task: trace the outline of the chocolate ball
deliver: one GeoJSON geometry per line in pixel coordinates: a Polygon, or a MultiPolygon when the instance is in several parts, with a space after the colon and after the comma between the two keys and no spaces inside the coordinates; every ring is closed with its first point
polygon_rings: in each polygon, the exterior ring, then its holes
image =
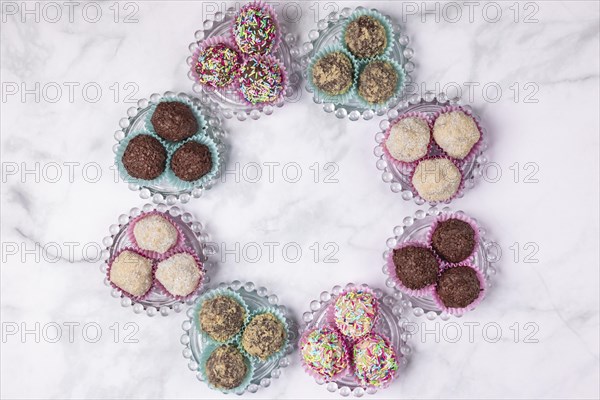
{"type": "Polygon", "coordinates": [[[200,328],[215,340],[221,342],[229,340],[241,330],[244,324],[246,315],[245,310],[237,301],[227,296],[221,295],[205,301],[201,308],[199,315],[200,328]]]}
{"type": "Polygon", "coordinates": [[[436,291],[438,296],[444,305],[449,308],[462,308],[466,307],[475,301],[479,296],[482,289],[476,272],[471,267],[465,266],[459,266],[444,270],[438,280],[436,291]]]}
{"type": "Polygon", "coordinates": [[[158,104],[151,118],[151,122],[157,135],[166,140],[176,142],[185,140],[195,134],[199,130],[198,122],[194,114],[188,105],[175,101],[163,102],[158,104]]]}
{"type": "Polygon", "coordinates": [[[373,61],[366,66],[360,74],[358,84],[358,93],[363,99],[372,104],[379,104],[383,103],[392,97],[395,92],[399,77],[394,67],[389,62],[383,61],[373,61]]]}
{"type": "Polygon", "coordinates": [[[350,22],[347,27],[344,39],[348,48],[353,55],[358,58],[368,58],[383,54],[387,45],[387,37],[385,29],[382,23],[375,18],[368,16],[362,16],[350,22]]]}
{"type": "Polygon", "coordinates": [[[130,140],[126,148],[122,157],[122,162],[129,175],[135,178],[147,180],[151,180],[157,178],[162,174],[166,167],[167,152],[159,140],[149,135],[142,134],[136,136],[130,140]]]}
{"type": "Polygon", "coordinates": [[[207,359],[205,369],[209,383],[218,388],[229,390],[238,387],[244,379],[248,371],[244,356],[241,353],[235,346],[229,345],[224,345],[215,349],[211,355],[207,359]]]}
{"type": "Polygon", "coordinates": [[[197,180],[208,173],[212,168],[212,159],[210,149],[205,145],[194,141],[190,141],[181,146],[174,152],[170,162],[170,166],[174,174],[179,178],[188,182],[197,180]]]}
{"type": "Polygon", "coordinates": [[[463,261],[471,255],[476,245],[475,238],[475,233],[471,225],[459,219],[449,219],[438,224],[432,236],[432,246],[442,259],[449,262],[456,263],[463,261]]]}
{"type": "Polygon", "coordinates": [[[348,56],[341,52],[337,51],[328,54],[319,59],[314,65],[312,71],[312,81],[315,86],[327,94],[332,96],[344,94],[348,92],[352,86],[353,82],[353,66],[351,61],[348,56]]]}
{"type": "Polygon", "coordinates": [[[265,360],[282,348],[285,342],[286,334],[284,326],[280,320],[272,314],[266,313],[255,316],[247,325],[242,336],[241,344],[247,353],[260,359],[265,360]]]}
{"type": "Polygon", "coordinates": [[[436,282],[437,277],[439,270],[439,264],[434,254],[429,249],[416,246],[409,246],[393,250],[393,261],[396,268],[396,273],[398,278],[406,288],[417,290],[424,288],[436,282]]]}

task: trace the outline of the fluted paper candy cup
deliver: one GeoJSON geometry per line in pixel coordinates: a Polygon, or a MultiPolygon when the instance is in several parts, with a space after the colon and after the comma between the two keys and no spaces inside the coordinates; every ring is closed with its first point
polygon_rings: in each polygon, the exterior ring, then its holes
{"type": "Polygon", "coordinates": [[[240,353],[244,358],[244,362],[246,366],[246,374],[240,384],[234,388],[228,389],[217,387],[209,381],[206,366],[208,360],[214,351],[223,346],[232,346],[236,349],[238,348],[233,344],[222,344],[212,343],[203,351],[199,358],[198,366],[198,370],[201,380],[206,382],[210,389],[219,391],[225,394],[234,393],[239,395],[243,394],[246,388],[250,385],[255,368],[253,362],[240,352],[240,353]]]}
{"type": "Polygon", "coordinates": [[[250,313],[247,305],[243,299],[239,294],[232,290],[224,288],[218,288],[208,291],[199,297],[194,308],[194,321],[197,327],[198,331],[205,340],[212,343],[223,344],[237,344],[239,340],[244,327],[248,322],[250,313]],[[202,329],[200,321],[200,313],[205,302],[220,296],[229,297],[238,303],[244,310],[244,320],[242,325],[237,333],[226,340],[222,341],[215,339],[202,329]]]}
{"type": "Polygon", "coordinates": [[[302,365],[306,373],[316,379],[323,379],[326,381],[334,381],[350,373],[351,369],[350,350],[349,352],[348,344],[341,333],[333,326],[333,325],[320,328],[316,327],[304,332],[299,342],[300,354],[302,365]]]}
{"type": "Polygon", "coordinates": [[[289,342],[289,325],[287,320],[283,314],[275,307],[259,307],[251,313],[241,335],[239,347],[241,352],[247,357],[254,362],[267,362],[279,358],[284,355],[287,346],[289,342]],[[282,324],[285,336],[284,340],[279,350],[270,355],[264,359],[254,355],[250,355],[244,347],[243,340],[245,330],[255,317],[265,314],[269,314],[272,315],[282,324]]]}
{"type": "Polygon", "coordinates": [[[486,283],[485,278],[481,272],[477,268],[473,267],[470,263],[466,262],[458,265],[448,265],[443,268],[440,274],[440,276],[446,271],[454,268],[467,267],[474,271],[479,283],[480,291],[478,296],[475,300],[465,307],[447,307],[437,292],[437,284],[435,290],[432,291],[432,298],[440,309],[451,315],[460,316],[467,312],[476,308],[485,296],[486,290],[486,283]]]}

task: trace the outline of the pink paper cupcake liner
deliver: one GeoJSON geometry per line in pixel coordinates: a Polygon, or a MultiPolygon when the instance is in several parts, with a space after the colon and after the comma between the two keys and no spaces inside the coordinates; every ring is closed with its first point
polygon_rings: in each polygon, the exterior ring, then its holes
{"type": "Polygon", "coordinates": [[[176,254],[184,253],[188,254],[193,257],[200,272],[200,278],[195,288],[187,295],[183,296],[172,294],[169,290],[165,288],[161,282],[155,276],[154,281],[156,288],[160,293],[178,301],[185,301],[191,298],[197,294],[199,290],[203,285],[206,271],[196,252],[184,246],[177,248],[175,248],[169,251],[159,260],[157,260],[155,270],[157,270],[159,263],[166,260],[172,256],[176,254]]]}
{"type": "Polygon", "coordinates": [[[184,236],[182,230],[174,220],[166,213],[155,210],[147,212],[142,212],[141,214],[130,221],[126,233],[128,238],[135,247],[137,252],[146,257],[159,260],[166,254],[171,251],[183,247],[184,241],[184,236]],[[142,219],[152,215],[160,215],[166,219],[174,226],[177,231],[177,241],[174,246],[165,253],[159,253],[159,252],[142,249],[138,244],[133,232],[136,223],[142,219]]]}
{"type": "Polygon", "coordinates": [[[241,75],[238,74],[236,81],[236,87],[238,91],[239,99],[247,105],[253,107],[260,107],[268,105],[275,105],[280,103],[284,101],[285,95],[287,88],[288,82],[287,71],[285,65],[277,58],[271,55],[255,55],[257,56],[251,55],[253,56],[244,57],[244,62],[245,62],[252,57],[256,57],[260,60],[266,60],[273,64],[277,64],[280,70],[282,83],[281,81],[282,88],[278,95],[276,99],[272,101],[253,103],[247,100],[241,90],[241,75]]]}
{"type": "Polygon", "coordinates": [[[445,203],[446,204],[450,203],[453,200],[463,194],[465,187],[465,177],[460,165],[457,160],[453,158],[446,155],[441,155],[439,156],[435,156],[425,157],[418,161],[410,175],[410,184],[411,190],[414,196],[421,199],[426,203],[428,203],[432,205],[445,203]],[[451,161],[458,169],[460,173],[461,177],[461,181],[456,191],[452,196],[445,200],[441,201],[429,201],[421,197],[421,196],[413,184],[413,179],[418,163],[428,159],[447,159],[451,161]]]}
{"type": "Polygon", "coordinates": [[[472,261],[477,253],[477,251],[480,241],[480,236],[478,224],[473,219],[462,213],[445,213],[438,216],[434,222],[431,225],[426,235],[426,241],[428,245],[436,255],[436,256],[443,264],[452,265],[458,265],[467,262],[472,261]],[[475,244],[472,252],[467,258],[457,263],[452,263],[442,259],[440,255],[433,249],[432,242],[432,236],[440,222],[446,221],[451,219],[457,219],[467,223],[471,226],[474,232],[474,240],[475,244]]]}
{"type": "Polygon", "coordinates": [[[474,267],[471,263],[465,262],[459,264],[451,265],[447,265],[443,268],[442,272],[448,269],[457,267],[462,266],[466,266],[474,270],[476,274],[480,284],[480,292],[478,297],[470,304],[467,307],[459,308],[446,307],[443,302],[438,295],[436,290],[432,290],[432,298],[438,307],[449,314],[457,316],[463,315],[463,314],[476,308],[478,304],[482,301],[485,296],[486,290],[486,283],[485,278],[481,271],[474,267]]]}
{"type": "MultiPolygon", "coordinates": [[[[393,281],[396,287],[397,288],[404,293],[414,297],[423,297],[430,295],[435,286],[435,283],[432,284],[420,289],[411,289],[405,286],[396,274],[396,267],[393,261],[393,250],[401,249],[407,247],[419,247],[429,249],[435,256],[435,252],[425,243],[414,241],[402,243],[390,251],[386,259],[386,266],[388,274],[393,281]]],[[[436,258],[441,268],[442,262],[436,254],[436,258]]]]}
{"type": "Polygon", "coordinates": [[[382,145],[383,150],[388,160],[396,166],[396,168],[404,174],[410,174],[415,168],[419,161],[427,157],[430,153],[433,145],[432,124],[431,118],[427,113],[413,112],[409,112],[401,115],[390,123],[390,125],[386,131],[382,145]],[[424,121],[429,125],[430,140],[428,145],[427,152],[423,157],[411,162],[407,162],[399,160],[393,157],[389,151],[386,144],[388,138],[391,133],[391,129],[399,122],[404,119],[414,117],[424,121]]]}
{"type": "Polygon", "coordinates": [[[237,83],[237,76],[239,69],[239,65],[235,72],[235,76],[229,84],[221,87],[207,84],[203,84],[199,82],[200,78],[195,68],[200,54],[203,51],[207,48],[219,44],[223,44],[237,52],[242,60],[243,55],[239,50],[237,46],[231,37],[221,36],[214,36],[206,39],[199,43],[198,47],[194,52],[192,56],[192,63],[190,70],[195,82],[209,90],[216,91],[225,91],[236,87],[237,83]]]}
{"type": "Polygon", "coordinates": [[[266,3],[261,0],[254,0],[241,7],[234,17],[230,29],[230,34],[233,41],[235,45],[235,48],[239,50],[241,54],[246,56],[251,55],[259,54],[264,55],[273,54],[278,48],[280,44],[281,40],[281,32],[280,25],[278,20],[277,15],[273,7],[266,3]],[[271,17],[275,26],[276,32],[275,36],[273,39],[273,43],[269,51],[262,53],[246,53],[239,49],[235,40],[235,34],[234,30],[235,26],[235,21],[237,18],[237,16],[242,12],[252,7],[256,7],[269,14],[271,17]]]}
{"type": "MultiPolygon", "coordinates": [[[[458,161],[460,165],[468,164],[474,160],[477,156],[481,150],[483,145],[484,139],[484,132],[480,124],[479,120],[471,111],[464,108],[460,106],[452,105],[454,106],[447,106],[442,108],[435,113],[433,115],[431,119],[432,141],[434,141],[433,136],[433,128],[435,121],[440,115],[451,112],[456,111],[460,111],[470,116],[474,120],[478,130],[479,130],[480,136],[479,140],[475,143],[467,155],[462,159],[451,158],[458,161]]],[[[445,154],[447,153],[436,143],[436,146],[445,154]]]]}
{"type": "MultiPolygon", "coordinates": [[[[392,377],[378,386],[370,385],[364,385],[356,375],[356,367],[353,359],[352,363],[353,369],[353,375],[355,382],[365,388],[386,389],[398,376],[401,363],[400,361],[401,355],[398,349],[394,346],[389,338],[385,335],[379,332],[372,332],[364,338],[371,336],[379,336],[384,341],[386,345],[392,349],[394,356],[396,362],[399,368],[394,372],[392,377]]],[[[353,358],[354,349],[351,353],[353,358]]],[[[359,342],[360,340],[356,341],[359,342]]]]}
{"type": "Polygon", "coordinates": [[[299,355],[301,360],[301,364],[304,370],[307,374],[315,379],[324,379],[326,382],[335,381],[342,378],[347,375],[353,374],[350,347],[343,334],[333,325],[324,325],[326,326],[312,328],[305,331],[300,338],[298,347],[299,349],[299,355]],[[329,376],[320,374],[306,363],[302,354],[302,347],[306,343],[308,335],[316,330],[325,329],[323,328],[329,329],[337,333],[340,337],[344,351],[347,366],[339,372],[330,377],[329,376]]]}
{"type": "Polygon", "coordinates": [[[364,337],[374,330],[379,318],[379,301],[376,296],[373,290],[366,286],[354,286],[349,289],[343,290],[328,307],[327,314],[327,320],[331,326],[335,326],[338,331],[350,342],[354,341],[359,339],[361,337],[355,338],[343,334],[336,321],[335,314],[335,305],[338,299],[348,293],[352,292],[361,291],[369,294],[373,297],[374,301],[374,315],[372,321],[371,330],[363,335],[364,337]]]}
{"type": "Polygon", "coordinates": [[[141,252],[137,249],[133,247],[125,247],[113,256],[108,262],[106,274],[107,279],[110,284],[110,286],[120,291],[124,296],[129,298],[133,301],[141,301],[147,298],[152,291],[155,282],[156,260],[149,257],[141,252]],[[128,292],[114,284],[110,278],[110,274],[113,262],[123,251],[130,251],[148,259],[152,260],[152,281],[153,283],[150,287],[144,294],[140,296],[136,296],[128,292]]]}

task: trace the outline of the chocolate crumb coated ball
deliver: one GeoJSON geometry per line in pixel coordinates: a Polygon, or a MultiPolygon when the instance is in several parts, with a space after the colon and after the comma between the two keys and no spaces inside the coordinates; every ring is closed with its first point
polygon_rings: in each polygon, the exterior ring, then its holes
{"type": "Polygon", "coordinates": [[[165,253],[177,244],[179,237],[179,233],[173,224],[166,218],[160,214],[152,213],[138,220],[133,227],[133,234],[137,244],[141,249],[161,253],[165,253]]]}
{"type": "Polygon", "coordinates": [[[147,180],[151,180],[160,176],[164,171],[166,167],[167,153],[160,141],[149,135],[140,134],[131,139],[128,144],[122,156],[122,162],[124,167],[129,175],[135,178],[147,180]]]}
{"type": "Polygon", "coordinates": [[[201,329],[205,332],[212,338],[217,341],[221,342],[229,340],[239,332],[244,324],[245,316],[245,310],[238,302],[230,297],[221,295],[205,301],[201,309],[199,317],[200,325],[201,329]]]}
{"type": "Polygon", "coordinates": [[[476,245],[475,238],[475,233],[472,226],[467,222],[457,219],[449,219],[438,224],[432,236],[432,247],[438,253],[442,259],[449,262],[456,263],[463,261],[471,255],[476,245]]]}
{"type": "Polygon", "coordinates": [[[208,173],[213,167],[210,149],[206,145],[193,141],[191,141],[184,144],[175,151],[171,159],[170,166],[174,174],[181,179],[189,182],[197,180],[208,173]]]}
{"type": "Polygon", "coordinates": [[[433,136],[435,141],[448,155],[455,158],[462,159],[466,157],[474,146],[479,140],[481,135],[477,126],[473,118],[461,111],[453,111],[451,112],[442,114],[434,121],[433,136]]]}
{"type": "Polygon", "coordinates": [[[384,144],[392,157],[400,161],[407,162],[413,162],[427,155],[431,136],[429,126],[427,122],[417,117],[407,117],[397,122],[391,127],[389,136],[384,144]]]}
{"type": "Polygon", "coordinates": [[[352,86],[354,77],[353,74],[353,67],[352,62],[348,56],[342,52],[337,51],[328,54],[320,58],[314,65],[312,71],[312,79],[315,86],[327,94],[333,96],[344,94],[348,92],[352,86]]]}
{"type": "Polygon", "coordinates": [[[210,384],[217,388],[229,390],[237,387],[242,383],[248,372],[248,369],[244,357],[236,347],[229,345],[222,345],[214,350],[212,354],[207,359],[205,368],[208,381],[210,384]]]}
{"type": "Polygon", "coordinates": [[[118,255],[111,264],[109,276],[110,281],[118,287],[128,293],[134,296],[141,296],[148,292],[152,285],[152,261],[149,259],[129,250],[125,250],[118,255]]]}
{"type": "Polygon", "coordinates": [[[482,289],[476,272],[471,268],[467,266],[459,266],[444,270],[438,280],[436,291],[438,296],[444,305],[449,308],[462,308],[466,307],[475,301],[479,296],[482,289]]]}
{"type": "Polygon", "coordinates": [[[184,252],[175,254],[164,260],[158,263],[155,274],[156,278],[169,293],[176,296],[186,296],[193,292],[197,287],[202,276],[201,269],[193,256],[184,252]]]}
{"type": "Polygon", "coordinates": [[[420,161],[416,168],[412,178],[412,184],[420,196],[427,201],[446,201],[456,194],[460,186],[462,178],[461,172],[452,161],[444,158],[433,158],[420,161]]]}
{"type": "Polygon", "coordinates": [[[265,361],[267,358],[280,350],[284,344],[286,335],[284,326],[280,320],[272,314],[266,313],[255,316],[246,327],[242,336],[242,345],[244,350],[249,354],[265,361]]]}
{"type": "Polygon", "coordinates": [[[416,290],[424,288],[436,282],[437,277],[439,270],[439,264],[434,254],[427,248],[415,246],[408,246],[402,248],[393,250],[393,261],[396,268],[396,273],[398,278],[404,286],[410,289],[416,290]]]}
{"type": "Polygon", "coordinates": [[[362,16],[350,22],[347,27],[344,38],[348,48],[353,55],[358,58],[368,58],[383,54],[387,45],[387,37],[385,29],[382,23],[375,18],[370,16],[362,16]]]}
{"type": "Polygon", "coordinates": [[[188,105],[182,103],[177,101],[159,102],[151,118],[152,125],[157,135],[166,140],[176,142],[185,140],[195,134],[199,130],[198,122],[194,114],[188,105]]]}
{"type": "Polygon", "coordinates": [[[366,66],[360,74],[358,82],[358,93],[363,99],[372,104],[379,104],[383,103],[389,99],[394,95],[397,85],[399,77],[394,67],[389,62],[383,61],[373,61],[366,66]]]}

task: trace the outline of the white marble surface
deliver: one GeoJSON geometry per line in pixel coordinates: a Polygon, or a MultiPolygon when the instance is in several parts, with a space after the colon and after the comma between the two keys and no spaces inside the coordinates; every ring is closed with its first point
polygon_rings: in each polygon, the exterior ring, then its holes
{"type": "MultiPolygon", "coordinates": [[[[185,60],[188,46],[206,13],[229,3],[140,1],[117,4],[120,22],[114,23],[114,2],[98,3],[103,15],[96,24],[94,6],[74,5],[72,23],[66,6],[59,3],[62,16],[56,23],[56,9],[39,3],[3,2],[1,52],[2,93],[1,126],[2,147],[1,392],[2,398],[220,398],[195,379],[181,355],[182,314],[152,318],[121,308],[103,284],[97,262],[86,262],[81,252],[89,242],[90,258],[118,215],[144,203],[126,184],[115,182],[112,161],[113,131],[129,106],[123,97],[134,90],[133,99],[166,90],[189,91],[185,60]],[[94,183],[94,164],[82,175],[85,163],[97,163],[103,175],[94,183]],[[125,343],[132,326],[138,326],[134,343],[125,343]],[[123,23],[123,17],[136,9],[135,23],[123,23]],[[22,90],[34,88],[39,83],[40,100],[22,90]],[[103,90],[98,102],[92,102],[96,86],[103,90]],[[72,183],[66,163],[75,162],[72,183]],[[22,11],[39,7],[40,17],[22,11]],[[37,167],[41,176],[21,174],[37,167]],[[55,183],[56,166],[61,165],[62,176],[55,183]],[[103,335],[92,344],[98,325],[103,335]],[[53,344],[58,325],[63,335],[53,344]],[[56,103],[56,85],[63,89],[56,103]],[[75,332],[70,341],[68,324],[75,332]]],[[[449,83],[478,82],[471,102],[483,118],[492,139],[489,158],[500,165],[502,176],[496,184],[483,181],[452,205],[478,218],[502,246],[503,256],[495,286],[480,308],[457,321],[463,336],[456,344],[420,331],[412,340],[414,354],[399,380],[376,398],[599,398],[598,285],[599,8],[596,2],[539,2],[518,4],[518,23],[512,2],[500,3],[502,17],[494,24],[483,17],[484,3],[474,6],[472,23],[467,6],[461,1],[462,17],[443,3],[436,4],[442,15],[423,15],[423,3],[371,2],[400,21],[403,15],[415,52],[416,80],[433,91],[449,83]],[[535,243],[538,263],[525,263],[526,243],[535,243]],[[493,98],[496,84],[503,90],[497,103],[481,95],[485,84],[493,98]],[[493,327],[484,336],[483,325],[496,322],[503,332],[495,344],[493,327]],[[469,344],[467,322],[479,323],[469,344]],[[526,336],[535,326],[537,343],[527,343],[526,336]],[[511,247],[517,241],[521,249],[516,263],[511,247]],[[534,167],[537,183],[523,182],[534,167]],[[519,163],[519,183],[514,183],[514,164],[519,163]],[[516,322],[520,336],[515,344],[516,322]]],[[[238,162],[253,179],[252,162],[262,165],[263,178],[257,183],[229,178],[202,197],[185,205],[211,232],[213,240],[228,247],[262,244],[263,256],[253,264],[251,252],[237,262],[229,253],[212,280],[251,280],[276,292],[298,319],[319,292],[350,281],[384,287],[381,255],[394,226],[420,208],[394,194],[381,180],[372,151],[379,121],[351,123],[326,114],[305,95],[301,100],[257,121],[226,121],[231,149],[228,169],[238,162]],[[337,183],[314,183],[313,163],[338,165],[337,183]],[[298,162],[303,175],[298,183],[287,183],[281,173],[283,164],[298,162]],[[297,243],[303,251],[298,263],[288,262],[279,251],[286,243],[297,243]],[[338,246],[337,263],[323,263],[323,246],[330,241],[338,246]],[[265,241],[281,244],[270,261],[265,241]],[[310,246],[317,242],[321,248],[320,261],[315,263],[310,246]],[[265,163],[278,162],[272,184],[265,163]]],[[[251,398],[337,398],[304,374],[296,358],[277,381],[251,398]]],[[[301,2],[302,20],[289,26],[304,39],[315,24],[315,9],[323,16],[334,7],[356,6],[360,3],[309,2],[301,2]]],[[[419,327],[436,330],[436,322],[420,320],[419,327]]],[[[495,17],[495,3],[485,9],[487,19],[495,17]]],[[[446,325],[438,320],[440,335],[446,325]]]]}

